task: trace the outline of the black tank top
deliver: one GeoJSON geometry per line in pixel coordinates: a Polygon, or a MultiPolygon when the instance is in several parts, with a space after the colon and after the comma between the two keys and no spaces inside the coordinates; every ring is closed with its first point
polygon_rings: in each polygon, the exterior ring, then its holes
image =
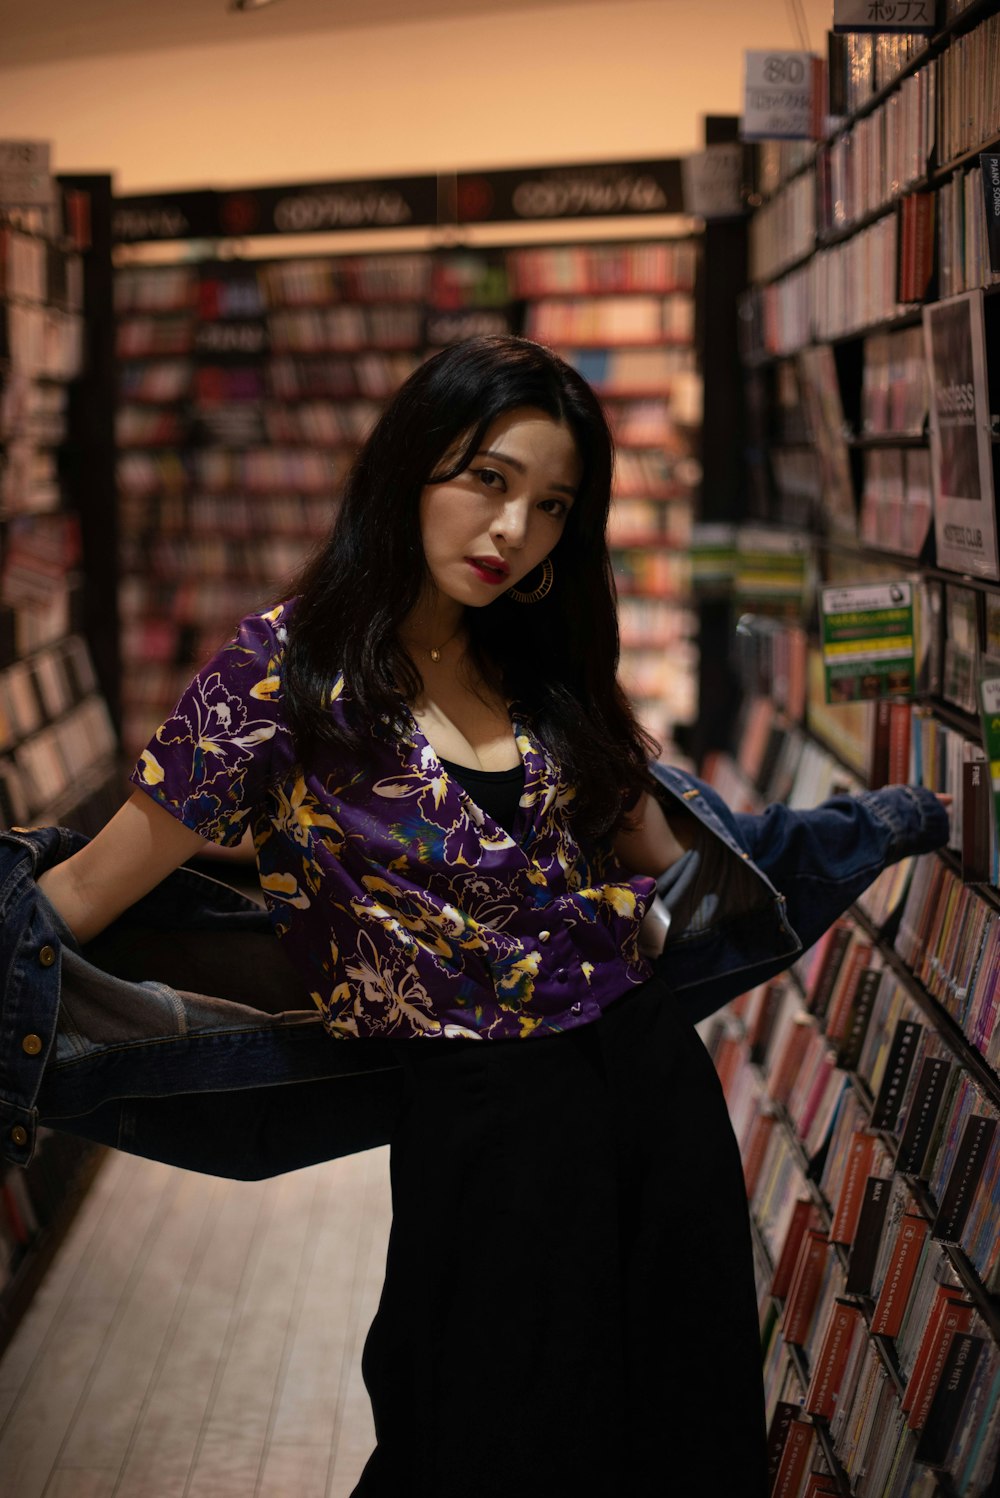
{"type": "Polygon", "coordinates": [[[442,758],[440,762],[450,777],[463,787],[473,802],[509,833],[514,824],[524,786],[524,764],[508,770],[498,771],[486,771],[461,765],[442,758]]]}

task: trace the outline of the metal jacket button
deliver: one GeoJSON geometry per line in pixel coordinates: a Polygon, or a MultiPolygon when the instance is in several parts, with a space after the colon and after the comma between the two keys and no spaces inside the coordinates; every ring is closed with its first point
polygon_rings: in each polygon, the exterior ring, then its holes
{"type": "Polygon", "coordinates": [[[25,1053],[30,1056],[36,1056],[42,1051],[43,1043],[41,1039],[37,1034],[29,1033],[22,1039],[22,1048],[25,1053]]]}
{"type": "Polygon", "coordinates": [[[28,1141],[28,1134],[26,1129],[20,1125],[15,1125],[11,1130],[10,1136],[14,1145],[18,1147],[24,1147],[28,1141]]]}
{"type": "Polygon", "coordinates": [[[47,944],[40,949],[38,956],[40,964],[44,967],[50,967],[56,962],[56,950],[50,945],[47,944]]]}
{"type": "Polygon", "coordinates": [[[551,933],[547,930],[543,930],[538,933],[538,938],[540,942],[544,943],[549,941],[551,933]]]}

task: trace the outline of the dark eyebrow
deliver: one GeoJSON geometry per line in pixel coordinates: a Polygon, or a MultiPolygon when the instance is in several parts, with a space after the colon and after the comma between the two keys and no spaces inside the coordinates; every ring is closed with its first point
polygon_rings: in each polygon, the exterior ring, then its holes
{"type": "MultiPolygon", "coordinates": [[[[522,461],[498,451],[485,449],[476,454],[477,458],[490,458],[504,462],[523,475],[526,471],[526,467],[522,461]]],[[[576,491],[572,486],[557,484],[545,486],[554,491],[564,493],[575,499],[576,491]]]]}

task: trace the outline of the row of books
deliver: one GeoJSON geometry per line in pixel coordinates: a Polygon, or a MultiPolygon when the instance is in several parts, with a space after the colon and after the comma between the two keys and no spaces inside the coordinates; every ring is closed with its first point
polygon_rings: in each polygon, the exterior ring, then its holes
{"type": "Polygon", "coordinates": [[[985,144],[1000,134],[1000,14],[994,14],[972,30],[956,38],[938,60],[939,78],[938,161],[944,165],[962,154],[985,144]]]}
{"type": "Polygon", "coordinates": [[[659,398],[674,391],[682,379],[688,381],[697,381],[697,367],[695,349],[682,345],[677,347],[619,349],[570,347],[560,350],[565,358],[597,391],[602,397],[659,398]]]}
{"type": "Polygon", "coordinates": [[[145,568],[151,576],[167,579],[192,574],[207,582],[217,578],[232,581],[243,579],[259,584],[274,592],[280,589],[282,581],[297,572],[317,539],[315,535],[269,533],[264,544],[258,536],[247,538],[172,533],[167,532],[149,539],[145,537],[123,539],[121,557],[123,566],[130,571],[145,568]]]}
{"type": "MultiPolygon", "coordinates": [[[[666,648],[672,645],[676,637],[678,611],[676,603],[663,599],[624,596],[619,599],[618,615],[621,644],[623,649],[641,649],[666,648]]],[[[684,619],[690,620],[690,611],[684,610],[684,619]]]]}
{"type": "Polygon", "coordinates": [[[141,494],[180,488],[193,488],[205,491],[242,490],[259,493],[332,493],[335,475],[329,455],[310,447],[292,448],[264,447],[249,451],[193,450],[183,455],[168,449],[160,453],[126,452],[119,457],[118,480],[120,492],[141,494]]]}
{"type": "Polygon", "coordinates": [[[564,294],[596,295],[639,292],[693,291],[697,265],[697,247],[693,239],[626,245],[563,245],[527,248],[489,254],[452,251],[436,256],[421,253],[293,259],[247,266],[228,261],[223,268],[180,266],[161,268],[131,267],[116,288],[117,312],[199,310],[202,317],[253,316],[272,309],[380,302],[424,302],[439,308],[500,305],[510,300],[564,294]]]}
{"type": "Polygon", "coordinates": [[[864,470],[859,528],[861,539],[867,544],[896,552],[915,559],[921,556],[933,525],[933,498],[929,450],[924,448],[871,450],[864,454],[864,470]]]}
{"type": "Polygon", "coordinates": [[[384,305],[344,304],[330,307],[276,312],[269,319],[271,346],[276,353],[332,353],[372,349],[404,350],[420,348],[424,340],[423,313],[420,307],[384,305]]]}
{"type": "Polygon", "coordinates": [[[229,365],[197,363],[184,357],[125,363],[119,374],[119,395],[123,403],[165,405],[183,402],[255,401],[348,400],[360,397],[382,401],[406,379],[418,362],[414,355],[369,350],[358,354],[317,360],[282,356],[258,363],[229,365]]]}
{"type": "Polygon", "coordinates": [[[660,446],[632,448],[621,446],[617,449],[615,467],[615,489],[619,494],[650,498],[676,496],[681,482],[676,471],[684,460],[670,455],[660,446]]]}
{"type": "Polygon", "coordinates": [[[431,290],[432,257],[419,253],[401,253],[392,255],[280,261],[260,266],[260,277],[268,307],[276,308],[335,302],[360,303],[383,301],[426,300],[431,290]]]}
{"type": "Polygon", "coordinates": [[[45,379],[69,381],[78,377],[83,367],[83,319],[78,313],[29,303],[8,303],[0,306],[0,360],[7,362],[12,373],[28,379],[45,379]]]}
{"type": "Polygon", "coordinates": [[[116,751],[117,739],[103,698],[95,694],[86,698],[62,717],[23,740],[9,752],[0,756],[0,810],[6,826],[19,825],[44,814],[74,787],[79,785],[94,767],[109,762],[116,751]]]}
{"type": "Polygon", "coordinates": [[[669,389],[665,389],[658,398],[629,400],[610,403],[606,412],[617,446],[652,446],[670,449],[677,445],[676,424],[670,413],[671,394],[669,389]]]}
{"type": "Polygon", "coordinates": [[[873,96],[889,86],[895,78],[927,49],[927,37],[916,33],[840,33],[829,31],[828,36],[828,60],[829,112],[834,118],[850,115],[868,102],[873,96]]]}
{"type": "Polygon", "coordinates": [[[932,61],[907,78],[882,104],[832,141],[818,156],[817,226],[820,232],[841,231],[892,200],[925,177],[934,145],[936,64],[932,61]]]}
{"type": "MultiPolygon", "coordinates": [[[[935,997],[994,1070],[1000,1068],[1000,983],[1000,909],[984,900],[939,858],[919,866],[907,896],[896,941],[896,950],[924,986],[935,997]]],[[[990,797],[988,773],[980,760],[985,797],[990,797]]],[[[991,1288],[1000,1287],[994,1266],[991,1288]]]]}
{"type": "Polygon", "coordinates": [[[83,303],[83,276],[81,255],[40,236],[25,233],[13,225],[0,225],[0,300],[41,304],[64,310],[80,311],[83,303]]]}
{"type": "Polygon", "coordinates": [[[666,548],[657,549],[643,547],[616,551],[614,558],[614,573],[620,594],[658,594],[665,597],[678,598],[685,595],[689,580],[687,556],[666,548]]]}
{"type": "Polygon", "coordinates": [[[302,399],[349,399],[356,396],[382,401],[392,394],[414,370],[418,361],[414,354],[368,350],[346,358],[298,360],[293,357],[275,356],[268,362],[267,375],[270,391],[276,399],[287,401],[302,399]]]}
{"type": "Polygon", "coordinates": [[[924,430],[928,413],[928,383],[922,329],[915,327],[872,335],[864,340],[860,423],[862,432],[869,435],[900,434],[920,435],[924,430]]]}
{"type": "Polygon", "coordinates": [[[816,206],[816,173],[808,170],[794,179],[766,202],[751,218],[748,233],[749,272],[751,282],[770,280],[786,267],[811,252],[815,246],[817,229],[816,206]]]}
{"type": "Polygon", "coordinates": [[[81,538],[78,518],[75,513],[62,509],[44,513],[8,515],[4,529],[0,578],[0,605],[12,613],[14,627],[3,647],[20,655],[32,651],[68,632],[77,583],[77,569],[81,554],[81,538]]]}
{"type": "Polygon", "coordinates": [[[605,344],[610,346],[662,342],[691,342],[694,331],[694,301],[687,293],[658,297],[637,295],[537,300],[528,308],[525,320],[525,336],[550,344],[605,344]]]}
{"type": "Polygon", "coordinates": [[[307,401],[291,406],[269,404],[263,408],[263,426],[266,437],[271,443],[291,443],[320,447],[350,445],[354,447],[366,438],[377,420],[381,410],[381,403],[375,400],[355,400],[333,403],[325,401],[307,401]]]}
{"type": "Polygon", "coordinates": [[[524,299],[554,295],[558,293],[596,295],[630,292],[659,292],[692,291],[695,284],[698,251],[695,240],[674,241],[620,246],[606,245],[568,245],[553,247],[516,249],[508,252],[507,261],[512,295],[524,299]]]}
{"type": "MultiPolygon", "coordinates": [[[[329,530],[333,513],[330,499],[324,495],[257,496],[166,493],[154,496],[123,495],[119,511],[120,531],[126,539],[138,539],[149,534],[162,535],[212,536],[239,539],[269,537],[311,537],[318,540],[329,530]]],[[[653,506],[659,513],[663,506],[653,506]]]]}
{"type": "Polygon", "coordinates": [[[870,328],[899,314],[903,310],[897,298],[899,242],[896,216],[888,216],[863,229],[844,243],[817,252],[807,264],[766,285],[754,288],[744,299],[741,326],[744,356],[751,359],[795,352],[814,339],[832,339],[870,328]]]}
{"type": "Polygon", "coordinates": [[[675,680],[681,673],[690,674],[697,665],[696,618],[678,609],[675,615],[676,634],[668,650],[629,650],[623,660],[621,674],[623,685],[631,697],[667,702],[675,688],[675,680]]]}
{"type": "MultiPolygon", "coordinates": [[[[779,1329],[784,1348],[795,1347],[805,1386],[795,1404],[828,1425],[834,1450],[852,1480],[872,1470],[859,1457],[865,1400],[856,1406],[853,1360],[875,1355],[891,1378],[895,1418],[911,1433],[908,1457],[942,1467],[964,1481],[967,1469],[987,1478],[996,1455],[997,1424],[983,1423],[982,1394],[946,1420],[941,1405],[931,1419],[949,1345],[940,1323],[944,1304],[960,1310],[955,1331],[977,1325],[987,1395],[1000,1374],[996,1346],[956,1271],[956,1247],[989,1285],[996,1276],[997,1242],[992,1232],[1000,1157],[995,1138],[996,1108],[922,1017],[866,938],[850,921],[841,921],[815,949],[804,996],[785,979],[753,991],[734,1006],[746,1029],[719,1025],[712,1044],[742,1151],[750,1201],[767,1254],[763,1290],[780,1304],[779,1329]]],[[[901,1431],[886,1444],[884,1430],[870,1448],[892,1467],[901,1431]]],[[[855,1489],[884,1496],[884,1473],[878,1484],[855,1489]]],[[[777,1393],[772,1345],[768,1393],[777,1393]]]]}
{"type": "Polygon", "coordinates": [[[44,384],[11,372],[0,387],[0,442],[22,440],[35,447],[52,447],[60,445],[65,439],[67,426],[67,393],[64,385],[54,383],[44,384]]]}
{"type": "Polygon", "coordinates": [[[691,541],[692,509],[690,502],[681,500],[665,505],[657,500],[629,497],[616,498],[611,508],[607,530],[608,545],[612,548],[652,546],[687,551],[691,541]]]}
{"type": "Polygon", "coordinates": [[[81,636],[70,636],[56,645],[10,663],[0,674],[0,750],[4,751],[40,730],[46,722],[61,717],[73,704],[96,692],[96,684],[88,651],[81,636]]]}
{"type": "Polygon", "coordinates": [[[947,297],[976,287],[1000,284],[1000,272],[991,268],[982,168],[977,165],[967,172],[955,174],[941,186],[938,195],[938,280],[940,296],[947,297]]]}

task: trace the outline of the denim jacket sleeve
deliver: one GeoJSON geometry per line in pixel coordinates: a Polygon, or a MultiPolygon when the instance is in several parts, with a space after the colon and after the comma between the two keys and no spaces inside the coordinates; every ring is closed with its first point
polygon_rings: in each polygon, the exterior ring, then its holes
{"type": "Polygon", "coordinates": [[[928,852],[947,843],[949,816],[936,796],[924,787],[901,785],[865,792],[857,796],[836,795],[812,810],[795,811],[782,804],[771,805],[758,815],[732,813],[738,836],[754,863],[785,898],[788,920],[806,947],[811,946],[887,866],[911,855],[928,852]]]}

